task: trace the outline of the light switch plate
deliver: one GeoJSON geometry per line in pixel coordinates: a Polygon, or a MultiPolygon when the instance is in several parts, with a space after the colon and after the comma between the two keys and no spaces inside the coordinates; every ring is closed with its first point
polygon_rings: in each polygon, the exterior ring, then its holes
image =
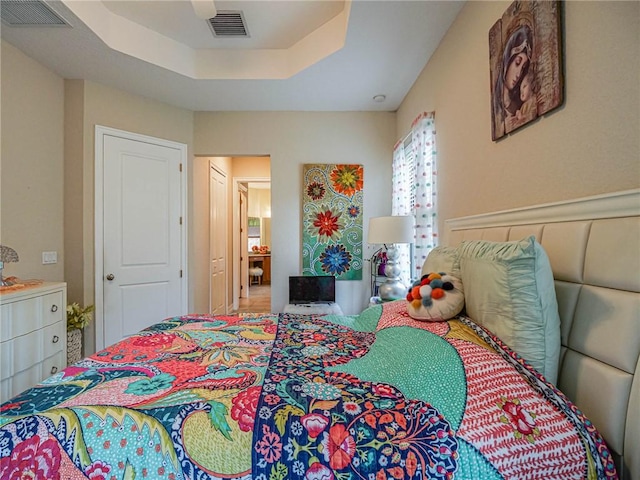
{"type": "Polygon", "coordinates": [[[42,252],[42,264],[56,264],[57,262],[57,254],[56,250],[51,252],[42,252]]]}

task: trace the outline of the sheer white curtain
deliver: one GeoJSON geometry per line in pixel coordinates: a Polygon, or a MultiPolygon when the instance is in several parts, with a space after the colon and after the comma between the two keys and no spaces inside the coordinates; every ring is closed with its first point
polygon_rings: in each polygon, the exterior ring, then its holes
{"type": "Polygon", "coordinates": [[[393,192],[392,203],[392,215],[411,215],[415,217],[416,232],[413,246],[403,245],[400,261],[403,266],[403,280],[419,278],[422,266],[428,254],[438,243],[436,183],[437,174],[436,167],[436,134],[434,113],[423,113],[412,123],[412,131],[404,141],[398,143],[394,149],[392,169],[393,192]]]}
{"type": "Polygon", "coordinates": [[[437,169],[437,161],[435,117],[433,112],[423,114],[415,120],[412,129],[412,145],[414,153],[416,169],[415,174],[415,193],[414,212],[416,224],[416,234],[414,258],[414,273],[411,277],[418,277],[422,266],[428,254],[438,243],[437,216],[437,195],[436,191],[437,169]]]}
{"type": "MultiPolygon", "coordinates": [[[[413,156],[412,152],[406,150],[404,141],[400,141],[394,148],[392,168],[392,215],[412,215],[413,180],[414,176],[414,165],[412,160],[413,156]]],[[[397,247],[399,254],[398,263],[402,266],[401,279],[405,285],[409,285],[411,278],[411,245],[407,244],[399,244],[397,247]]]]}

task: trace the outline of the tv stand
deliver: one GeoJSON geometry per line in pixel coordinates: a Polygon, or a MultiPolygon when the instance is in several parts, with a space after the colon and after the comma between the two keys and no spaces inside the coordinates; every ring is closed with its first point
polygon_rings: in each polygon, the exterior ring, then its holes
{"type": "Polygon", "coordinates": [[[329,314],[340,315],[344,315],[338,303],[328,302],[326,303],[291,304],[287,304],[284,308],[284,313],[297,314],[302,314],[325,315],[329,314]]]}

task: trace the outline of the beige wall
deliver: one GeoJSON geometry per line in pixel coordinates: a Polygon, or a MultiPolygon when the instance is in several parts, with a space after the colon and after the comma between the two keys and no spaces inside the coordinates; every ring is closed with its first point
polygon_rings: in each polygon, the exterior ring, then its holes
{"type": "MultiPolygon", "coordinates": [[[[408,132],[412,120],[422,111],[435,111],[438,128],[440,219],[640,187],[640,4],[636,2],[566,2],[564,8],[566,100],[562,107],[499,142],[491,142],[487,31],[511,2],[468,2],[397,112],[386,112],[191,112],[83,80],[64,80],[2,41],[1,168],[0,242],[17,249],[21,262],[7,265],[6,275],[68,281],[71,301],[93,302],[93,190],[94,126],[101,125],[186,143],[189,151],[188,180],[189,264],[190,310],[198,312],[208,307],[208,273],[201,253],[208,250],[208,162],[193,155],[220,158],[230,177],[272,176],[273,311],[281,310],[287,299],[287,276],[300,273],[302,163],[360,162],[365,166],[364,229],[370,216],[390,214],[390,162],[393,143],[408,132]],[[271,155],[270,171],[257,171],[244,156],[271,155]],[[59,258],[57,265],[41,266],[41,252],[57,250],[59,258]]],[[[346,313],[357,313],[370,294],[366,274],[362,282],[338,282],[338,299],[346,313]]],[[[89,349],[91,353],[93,331],[89,331],[89,349]]],[[[365,242],[364,259],[371,254],[365,242]]]]}
{"type": "MultiPolygon", "coordinates": [[[[395,137],[396,117],[394,113],[354,112],[337,113],[303,112],[196,112],[195,117],[194,142],[195,154],[212,155],[271,155],[271,191],[272,215],[271,219],[272,265],[272,311],[281,311],[288,299],[288,277],[301,272],[301,225],[302,165],[306,163],[359,163],[364,165],[365,182],[364,197],[364,228],[366,236],[368,217],[390,214],[390,160],[395,137]]],[[[369,288],[368,270],[365,265],[363,281],[337,282],[337,300],[347,314],[357,313],[365,306],[370,295],[369,288]]],[[[365,241],[364,259],[371,254],[365,241]]]]}
{"type": "MultiPolygon", "coordinates": [[[[84,273],[85,258],[91,265],[93,256],[93,250],[89,244],[82,227],[83,222],[92,222],[93,214],[85,220],[87,213],[81,206],[88,201],[93,202],[89,197],[91,192],[87,192],[87,185],[92,184],[92,169],[83,168],[84,150],[84,98],[85,82],[81,80],[65,80],[65,107],[64,150],[65,154],[64,169],[64,176],[66,188],[64,194],[64,248],[66,253],[65,258],[65,281],[67,281],[69,302],[78,302],[82,305],[87,304],[93,304],[93,292],[89,291],[85,297],[85,280],[90,272],[84,273]],[[85,246],[89,247],[90,252],[85,252],[85,246]]],[[[93,285],[93,279],[89,277],[86,285],[90,291],[93,285]]]]}
{"type": "Polygon", "coordinates": [[[270,215],[271,193],[269,188],[250,188],[248,190],[248,211],[247,213],[248,217],[269,217],[270,215]]]}
{"type": "Polygon", "coordinates": [[[490,92],[488,64],[488,31],[511,2],[487,2],[473,1],[466,4],[439,47],[398,110],[397,135],[398,139],[408,133],[412,120],[422,111],[435,111],[437,128],[440,220],[449,218],[640,187],[640,2],[583,2],[571,1],[564,3],[565,69],[565,105],[497,142],[491,142],[490,92]]]}
{"type": "Polygon", "coordinates": [[[17,276],[23,279],[64,280],[63,181],[64,80],[2,40],[1,47],[1,89],[0,244],[11,247],[18,253],[19,262],[6,264],[3,276],[17,276]],[[43,251],[57,251],[59,260],[56,264],[42,265],[42,255],[43,251]]]}
{"type": "MultiPolygon", "coordinates": [[[[68,186],[65,190],[65,214],[67,218],[64,224],[70,238],[67,243],[65,268],[69,273],[65,276],[71,291],[81,295],[80,301],[86,304],[94,303],[94,189],[95,126],[99,125],[187,144],[189,163],[186,168],[189,190],[192,183],[189,173],[194,165],[191,158],[193,131],[193,112],[177,108],[87,81],[67,81],[65,103],[67,107],[65,112],[71,121],[66,127],[66,138],[68,142],[65,146],[68,156],[65,161],[65,173],[68,186]],[[82,193],[81,200],[69,185],[78,182],[82,178],[82,193]]],[[[88,353],[94,351],[95,335],[92,323],[85,333],[85,348],[88,353]]],[[[190,284],[195,261],[191,256],[188,270],[190,284]]],[[[188,219],[192,212],[192,202],[188,204],[188,219]]],[[[193,305],[192,294],[188,305],[193,305]]]]}
{"type": "Polygon", "coordinates": [[[209,162],[208,158],[196,157],[193,163],[193,183],[191,193],[193,200],[193,215],[190,219],[192,238],[190,244],[193,248],[192,257],[204,259],[196,263],[192,272],[190,286],[193,292],[194,303],[193,312],[207,312],[209,308],[209,264],[207,260],[209,256],[209,162]]]}
{"type": "Polygon", "coordinates": [[[233,176],[241,178],[270,178],[271,174],[271,164],[269,156],[248,156],[244,157],[233,157],[233,176]]]}

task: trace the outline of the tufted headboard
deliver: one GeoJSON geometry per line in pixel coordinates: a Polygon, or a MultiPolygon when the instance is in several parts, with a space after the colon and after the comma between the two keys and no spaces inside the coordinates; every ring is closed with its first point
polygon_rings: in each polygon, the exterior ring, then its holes
{"type": "Polygon", "coordinates": [[[445,222],[444,244],[455,246],[464,240],[480,240],[501,241],[518,240],[533,234],[546,251],[552,266],[561,321],[562,348],[557,386],[581,409],[600,431],[615,456],[620,479],[640,480],[640,189],[450,220],[445,222]]]}

